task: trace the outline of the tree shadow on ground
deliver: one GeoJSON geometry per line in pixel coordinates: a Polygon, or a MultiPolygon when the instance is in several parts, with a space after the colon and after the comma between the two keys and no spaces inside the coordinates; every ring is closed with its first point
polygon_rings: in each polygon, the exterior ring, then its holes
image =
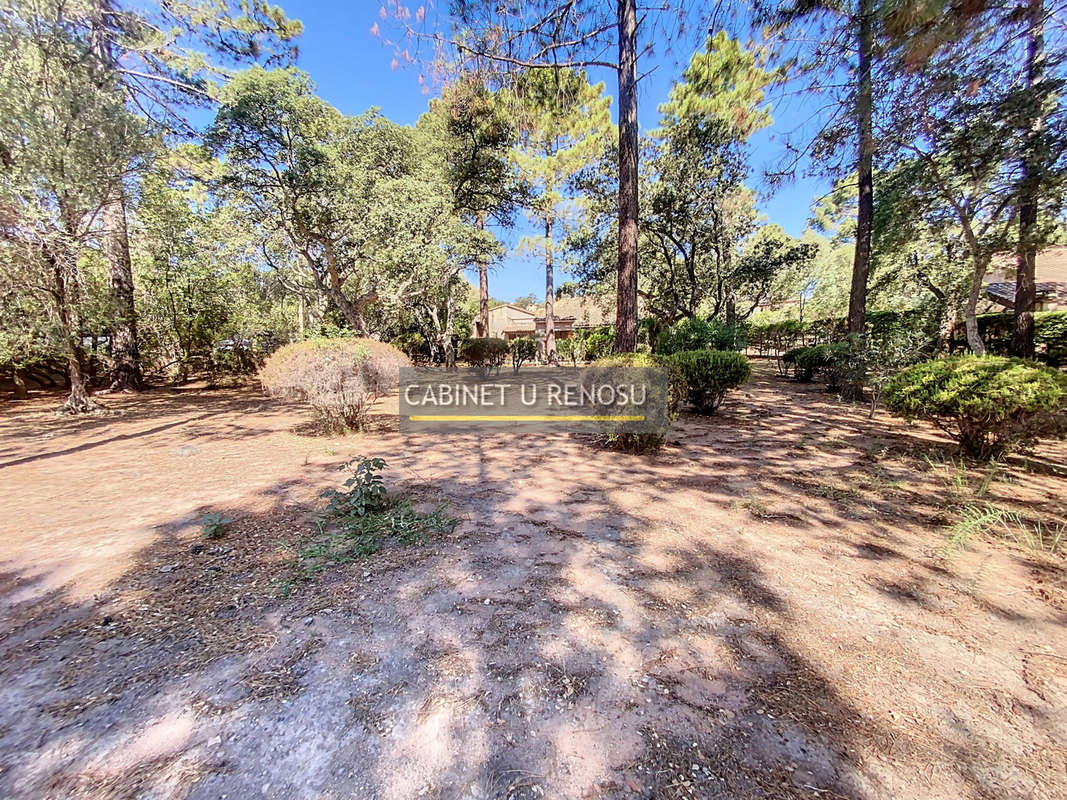
{"type": "MultiPolygon", "coordinates": [[[[279,481],[223,511],[236,520],[220,540],[200,541],[187,514],[169,521],[120,576],[90,601],[73,601],[62,590],[41,594],[48,571],[11,565],[0,578],[0,697],[0,795],[16,797],[328,797],[477,799],[555,797],[653,798],[928,797],[1053,796],[1062,777],[1055,660],[1031,655],[1022,678],[997,686],[974,685],[988,659],[974,629],[1047,631],[1064,620],[1022,619],[1009,607],[985,618],[978,603],[945,587],[953,570],[915,555],[914,526],[848,516],[857,498],[823,496],[786,523],[730,504],[760,494],[773,504],[796,504],[863,461],[863,433],[828,453],[811,444],[801,486],[786,477],[799,466],[796,448],[812,421],[807,412],[773,410],[790,427],[761,457],[747,442],[773,417],[769,413],[685,421],[695,434],[653,457],[596,451],[569,437],[443,436],[431,441],[401,435],[387,425],[351,444],[388,457],[392,480],[423,504],[446,500],[462,521],[454,532],[409,549],[391,547],[367,560],[335,564],[309,581],[297,580],[292,560],[313,529],[311,511],[288,500],[293,481],[279,481]],[[957,681],[935,662],[958,663],[961,651],[976,679],[957,681]],[[881,669],[897,682],[879,687],[881,669]]],[[[845,410],[832,427],[854,424],[845,410]]]]}

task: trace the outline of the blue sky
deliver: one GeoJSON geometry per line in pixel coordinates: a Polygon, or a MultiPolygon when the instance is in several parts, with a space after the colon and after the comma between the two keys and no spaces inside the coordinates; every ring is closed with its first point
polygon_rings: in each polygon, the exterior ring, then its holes
{"type": "MultiPolygon", "coordinates": [[[[389,119],[401,124],[412,124],[426,108],[429,98],[419,84],[416,68],[391,69],[393,52],[369,31],[376,20],[379,3],[332,0],[280,0],[287,14],[304,22],[298,66],[312,77],[317,85],[319,95],[346,114],[356,114],[377,105],[389,119]]],[[[825,180],[802,179],[779,190],[773,198],[761,201],[760,208],[769,220],[777,223],[794,236],[804,229],[812,199],[826,191],[825,180]]],[[[775,124],[754,136],[751,145],[752,187],[763,189],[758,178],[763,168],[779,158],[784,135],[798,126],[803,114],[802,100],[794,99],[773,109],[775,124]]],[[[508,300],[531,293],[544,294],[543,270],[529,259],[509,256],[490,273],[490,292],[496,298],[508,300]]],[[[642,82],[638,91],[641,129],[654,128],[658,120],[657,105],[665,100],[671,84],[682,68],[665,58],[642,82]]],[[[592,80],[605,80],[607,94],[615,95],[611,75],[592,75],[592,80]]],[[[557,275],[557,285],[567,279],[567,275],[557,275]]],[[[649,64],[641,64],[641,71],[649,69],[649,64]]],[[[515,232],[505,238],[515,240],[515,232]]]]}

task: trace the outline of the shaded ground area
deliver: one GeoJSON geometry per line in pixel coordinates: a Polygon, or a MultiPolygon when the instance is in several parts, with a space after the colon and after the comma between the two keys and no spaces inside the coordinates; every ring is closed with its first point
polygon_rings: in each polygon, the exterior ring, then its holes
{"type": "Polygon", "coordinates": [[[50,417],[43,402],[5,408],[0,427],[0,497],[5,513],[0,646],[0,797],[312,798],[897,798],[1064,797],[1067,793],[1067,594],[1061,557],[1039,552],[1067,522],[1067,450],[1048,446],[1036,460],[980,470],[953,462],[944,439],[782,380],[761,364],[751,384],[709,419],[685,415],[662,453],[646,457],[613,453],[568,436],[408,437],[397,433],[386,402],[368,434],[329,439],[304,436],[302,411],[268,402],[253,389],[164,391],[107,400],[117,414],[75,422],[50,417]],[[386,458],[388,482],[426,505],[446,499],[460,524],[447,536],[298,579],[293,557],[312,534],[319,492],[339,482],[336,466],[356,454],[386,458]],[[1014,512],[980,536],[958,522],[992,505],[1014,512]],[[199,517],[215,510],[235,519],[221,540],[200,540],[199,517]]]}

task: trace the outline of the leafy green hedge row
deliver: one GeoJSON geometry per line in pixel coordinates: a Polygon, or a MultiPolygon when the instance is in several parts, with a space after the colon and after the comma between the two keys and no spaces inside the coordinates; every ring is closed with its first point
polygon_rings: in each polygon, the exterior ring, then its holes
{"type": "MultiPolygon", "coordinates": [[[[1052,366],[1062,366],[1067,364],[1067,311],[1035,312],[1035,343],[1038,359],[1052,366]]],[[[1013,317],[1011,313],[981,314],[978,318],[979,333],[991,354],[1005,355],[1010,353],[1013,323],[1013,317]]],[[[965,339],[958,339],[952,343],[954,347],[966,348],[965,339]]]]}

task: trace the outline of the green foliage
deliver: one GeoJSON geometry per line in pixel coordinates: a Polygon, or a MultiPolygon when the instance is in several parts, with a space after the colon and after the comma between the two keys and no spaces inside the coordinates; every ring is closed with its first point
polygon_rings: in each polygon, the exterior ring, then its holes
{"type": "Polygon", "coordinates": [[[430,348],[424,336],[417,332],[407,332],[396,337],[391,342],[392,346],[404,353],[411,361],[416,362],[427,360],[430,355],[430,348]]]}
{"type": "Polygon", "coordinates": [[[325,491],[322,496],[329,500],[325,512],[333,516],[347,518],[362,517],[371,512],[383,510],[386,500],[386,491],[381,473],[387,463],[382,458],[371,458],[357,457],[342,465],[337,469],[350,472],[350,476],[344,481],[345,491],[330,489],[325,491]]]}
{"type": "Polygon", "coordinates": [[[392,541],[401,546],[410,546],[422,543],[428,536],[448,534],[453,530],[458,521],[446,514],[446,504],[439,504],[430,512],[417,512],[409,498],[399,494],[389,494],[380,473],[386,466],[384,459],[357,457],[338,468],[349,473],[342,490],[328,490],[323,494],[329,500],[318,519],[319,532],[300,551],[297,564],[299,577],[308,579],[327,566],[346,563],[366,558],[377,552],[385,541],[392,541]]]}
{"type": "Polygon", "coordinates": [[[557,355],[562,362],[570,361],[572,365],[576,365],[578,354],[577,340],[571,336],[567,338],[560,338],[556,340],[557,355]]]}
{"type": "Polygon", "coordinates": [[[273,396],[307,401],[328,429],[360,429],[365,422],[368,411],[378,397],[397,386],[400,367],[411,364],[405,355],[391,345],[373,340],[314,338],[284,346],[269,357],[260,372],[260,378],[265,390],[273,396]]]}
{"type": "MultiPolygon", "coordinates": [[[[1061,366],[1067,363],[1067,311],[1049,311],[1034,313],[1036,355],[1038,359],[1052,366],[1061,366]]],[[[981,314],[977,319],[979,332],[989,352],[1003,355],[1010,353],[1013,322],[1013,315],[1009,313],[981,314]]]]}
{"type": "Polygon", "coordinates": [[[747,358],[740,353],[708,350],[695,350],[675,353],[669,358],[682,370],[687,386],[687,395],[690,402],[699,413],[712,413],[721,405],[728,391],[738,387],[747,381],[751,374],[751,367],[747,358]]]}
{"type": "Polygon", "coordinates": [[[789,351],[783,358],[784,361],[788,357],[795,366],[796,380],[803,382],[810,382],[814,379],[816,371],[832,367],[836,357],[840,354],[841,348],[837,343],[798,348],[789,351]]]}
{"type": "Polygon", "coordinates": [[[706,349],[725,351],[742,349],[744,341],[743,331],[739,326],[726,324],[715,320],[705,320],[698,317],[689,317],[681,320],[659,334],[656,341],[656,352],[666,355],[687,351],[706,349]]]}
{"type": "Polygon", "coordinates": [[[537,346],[533,339],[529,337],[517,337],[509,342],[509,346],[514,373],[517,374],[523,363],[535,359],[537,354],[537,346]]]}
{"type": "Polygon", "coordinates": [[[592,361],[605,357],[611,353],[614,343],[614,326],[599,326],[593,328],[578,330],[574,335],[576,342],[575,346],[579,351],[578,356],[579,360],[592,361]]]}
{"type": "Polygon", "coordinates": [[[226,527],[232,520],[224,515],[220,512],[213,512],[204,515],[201,520],[201,533],[204,538],[209,539],[215,539],[220,538],[224,535],[226,527]]]}
{"type": "Polygon", "coordinates": [[[1067,364],[1067,311],[1056,311],[1052,312],[1040,312],[1035,315],[1035,342],[1039,352],[1039,357],[1051,366],[1059,367],[1067,364]]]}
{"type": "Polygon", "coordinates": [[[663,369],[667,372],[668,386],[668,409],[672,419],[677,417],[688,389],[683,370],[673,359],[659,354],[639,353],[626,353],[609,355],[596,360],[592,366],[597,368],[606,367],[624,367],[657,368],[663,369]]]}
{"type": "MultiPolygon", "coordinates": [[[[687,388],[682,370],[670,359],[663,356],[645,353],[624,353],[608,355],[594,361],[589,369],[594,370],[620,368],[657,368],[666,370],[667,379],[667,398],[669,417],[672,423],[677,417],[687,388]]],[[[611,431],[602,434],[598,437],[603,444],[629,452],[641,453],[654,451],[662,447],[666,440],[666,433],[638,433],[611,431]]]]}
{"type": "Polygon", "coordinates": [[[509,346],[506,340],[494,337],[475,337],[467,341],[460,352],[460,358],[476,368],[483,370],[487,373],[499,369],[509,355],[509,346]]]}
{"type": "Polygon", "coordinates": [[[930,420],[957,438],[964,452],[976,458],[987,459],[1030,445],[1039,438],[1067,435],[1067,376],[1057,370],[1028,361],[997,356],[973,356],[967,355],[927,361],[905,369],[888,382],[882,398],[889,409],[906,417],[930,420]]]}

